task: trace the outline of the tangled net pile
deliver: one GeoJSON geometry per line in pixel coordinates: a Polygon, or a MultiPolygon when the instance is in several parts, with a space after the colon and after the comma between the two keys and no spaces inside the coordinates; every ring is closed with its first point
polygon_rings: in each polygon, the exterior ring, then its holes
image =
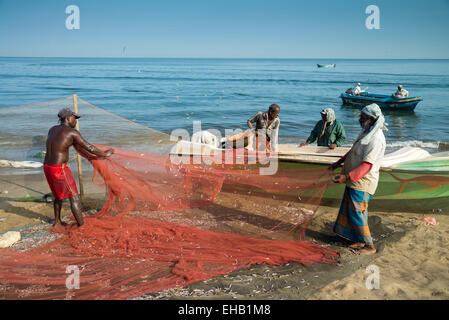
{"type": "MultiPolygon", "coordinates": [[[[323,170],[279,168],[275,175],[259,175],[258,165],[198,164],[174,164],[169,154],[115,148],[115,154],[108,158],[98,158],[82,150],[78,150],[91,164],[94,170],[93,183],[106,188],[106,197],[102,210],[96,215],[87,217],[81,228],[66,228],[59,239],[38,248],[23,252],[3,249],[0,253],[0,299],[120,299],[133,297],[167,288],[182,286],[256,264],[280,265],[289,262],[298,262],[307,266],[317,263],[337,263],[338,253],[332,250],[304,240],[305,230],[313,217],[329,182],[329,175],[323,170]],[[80,289],[67,289],[67,266],[76,266],[80,271],[80,289]]],[[[243,158],[251,157],[246,150],[243,158]]]]}

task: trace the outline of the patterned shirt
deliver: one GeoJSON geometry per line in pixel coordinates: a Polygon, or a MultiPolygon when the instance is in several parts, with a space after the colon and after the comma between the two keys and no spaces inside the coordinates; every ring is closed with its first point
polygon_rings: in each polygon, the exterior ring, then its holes
{"type": "Polygon", "coordinates": [[[280,124],[280,120],[279,117],[275,118],[268,126],[268,112],[259,112],[250,118],[247,122],[248,127],[252,130],[265,130],[267,139],[270,143],[273,151],[277,151],[278,133],[279,128],[280,124]],[[256,123],[256,127],[254,129],[253,123],[256,123]]]}

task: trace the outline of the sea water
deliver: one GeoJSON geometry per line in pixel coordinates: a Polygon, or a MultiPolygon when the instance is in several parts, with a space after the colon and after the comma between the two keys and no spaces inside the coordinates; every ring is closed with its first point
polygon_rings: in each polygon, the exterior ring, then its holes
{"type": "MultiPolygon", "coordinates": [[[[406,111],[384,111],[389,130],[385,133],[388,149],[395,149],[406,146],[422,147],[431,152],[447,151],[449,143],[449,60],[378,60],[314,59],[175,59],[111,58],[10,58],[2,57],[0,61],[0,108],[56,99],[76,94],[85,100],[123,117],[166,133],[182,127],[192,133],[193,121],[201,121],[202,129],[218,129],[224,134],[226,129],[247,129],[246,121],[258,111],[266,111],[269,105],[275,103],[280,106],[280,143],[303,143],[320,117],[320,111],[328,106],[335,110],[337,119],[344,125],[347,135],[345,146],[350,146],[360,131],[358,120],[361,109],[342,105],[339,95],[358,82],[371,93],[392,94],[401,83],[411,96],[422,96],[424,100],[418,104],[414,112],[406,111]],[[334,69],[318,69],[316,63],[337,63],[334,69]]],[[[4,123],[0,118],[0,126],[14,126],[14,123],[4,123]]],[[[16,142],[20,143],[19,133],[16,142]]]]}

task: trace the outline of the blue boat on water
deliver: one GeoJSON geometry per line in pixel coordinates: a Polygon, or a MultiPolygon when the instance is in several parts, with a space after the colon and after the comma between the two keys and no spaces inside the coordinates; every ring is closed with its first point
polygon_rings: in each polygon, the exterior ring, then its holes
{"type": "Polygon", "coordinates": [[[372,103],[376,103],[379,107],[384,109],[399,110],[404,110],[413,111],[419,102],[423,100],[422,96],[418,96],[402,98],[397,98],[390,95],[372,94],[374,93],[364,92],[358,95],[354,95],[351,93],[346,92],[341,94],[340,98],[342,99],[343,105],[350,105],[359,107],[363,107],[372,103]]]}

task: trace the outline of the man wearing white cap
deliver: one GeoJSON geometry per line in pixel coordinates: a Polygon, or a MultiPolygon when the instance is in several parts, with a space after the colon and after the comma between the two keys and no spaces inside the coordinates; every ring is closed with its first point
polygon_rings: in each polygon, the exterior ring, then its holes
{"type": "Polygon", "coordinates": [[[368,204],[375,192],[378,184],[380,164],[384,156],[386,144],[385,137],[382,130],[386,130],[384,117],[381,110],[377,104],[372,104],[363,108],[359,120],[362,130],[349,152],[338,161],[330,166],[330,170],[334,170],[344,162],[342,173],[333,178],[334,183],[346,183],[346,188],[337,218],[333,230],[339,236],[353,242],[350,247],[356,249],[360,249],[362,254],[372,254],[377,253],[373,243],[368,224],[368,204]]]}
{"type": "Polygon", "coordinates": [[[359,83],[357,83],[356,87],[352,90],[354,95],[358,95],[363,92],[366,91],[361,89],[361,84],[359,83]]]}

